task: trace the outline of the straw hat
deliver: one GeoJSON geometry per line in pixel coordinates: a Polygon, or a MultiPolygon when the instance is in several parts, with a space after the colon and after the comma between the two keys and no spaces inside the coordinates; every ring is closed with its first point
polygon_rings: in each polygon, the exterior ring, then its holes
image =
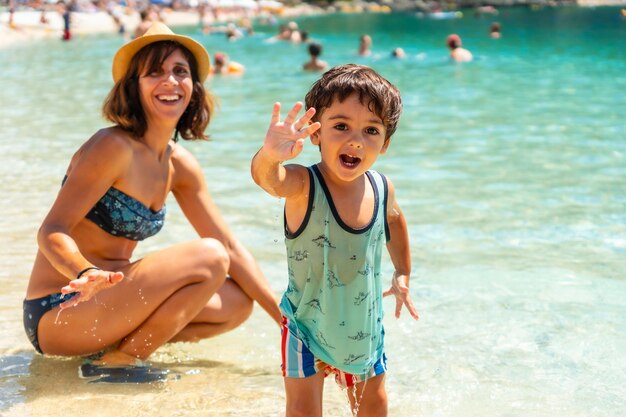
{"type": "Polygon", "coordinates": [[[179,43],[188,49],[194,56],[198,65],[198,74],[201,82],[205,81],[209,73],[210,65],[210,60],[209,55],[205,48],[201,44],[190,37],[176,34],[169,29],[166,25],[160,22],[154,22],[144,35],[135,39],[121,47],[117,52],[113,60],[112,70],[113,80],[116,82],[125,74],[134,55],[144,47],[152,43],[160,41],[174,41],[179,43]]]}

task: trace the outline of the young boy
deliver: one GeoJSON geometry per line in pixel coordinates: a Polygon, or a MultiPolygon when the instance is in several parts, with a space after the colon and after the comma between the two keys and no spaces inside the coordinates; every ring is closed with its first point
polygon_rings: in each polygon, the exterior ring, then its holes
{"type": "Polygon", "coordinates": [[[296,120],[303,103],[296,103],[282,123],[280,119],[280,102],[274,105],[271,122],[263,146],[252,160],[252,174],[255,181],[272,196],[285,197],[285,231],[288,261],[289,283],[281,302],[282,318],[282,366],[286,392],[286,416],[322,416],[323,378],[333,372],[340,385],[356,388],[348,390],[352,411],[359,416],[387,416],[387,401],[384,386],[385,358],[382,296],[396,296],[396,318],[404,305],[415,320],[419,317],[409,294],[410,254],[407,225],[395,198],[394,187],[384,176],[370,169],[379,155],[385,153],[398,122],[402,107],[398,89],[369,67],[350,64],[330,69],[313,86],[304,100],[308,110],[296,120]],[[320,150],[322,161],[308,168],[297,164],[282,165],[283,161],[295,158],[301,152],[306,135],[320,150]],[[395,268],[391,288],[382,293],[381,254],[385,243],[395,268]]]}

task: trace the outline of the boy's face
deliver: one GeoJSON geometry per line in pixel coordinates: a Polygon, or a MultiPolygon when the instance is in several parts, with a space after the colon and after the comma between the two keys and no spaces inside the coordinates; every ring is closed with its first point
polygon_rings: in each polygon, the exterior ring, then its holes
{"type": "Polygon", "coordinates": [[[336,100],[327,108],[323,111],[320,118],[321,128],[311,136],[312,144],[320,146],[321,154],[321,168],[333,180],[339,182],[350,182],[364,174],[374,163],[379,155],[385,153],[390,141],[385,141],[386,131],[383,121],[364,104],[360,103],[358,95],[353,94],[342,102],[336,100]]]}

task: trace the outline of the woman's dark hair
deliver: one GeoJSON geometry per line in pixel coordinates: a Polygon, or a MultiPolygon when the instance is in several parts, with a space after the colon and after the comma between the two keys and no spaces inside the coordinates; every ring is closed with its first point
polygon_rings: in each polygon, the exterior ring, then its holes
{"type": "Polygon", "coordinates": [[[140,101],[139,79],[141,75],[160,70],[163,63],[174,51],[181,50],[190,66],[193,83],[193,89],[190,103],[178,122],[174,137],[176,141],[179,135],[184,139],[188,140],[209,138],[205,133],[215,106],[213,97],[206,91],[203,85],[199,80],[197,62],[193,54],[185,47],[175,41],[159,41],[145,46],[132,57],[127,73],[117,81],[108,95],[104,102],[102,110],[103,117],[139,138],[143,136],[147,129],[146,117],[140,101]]]}

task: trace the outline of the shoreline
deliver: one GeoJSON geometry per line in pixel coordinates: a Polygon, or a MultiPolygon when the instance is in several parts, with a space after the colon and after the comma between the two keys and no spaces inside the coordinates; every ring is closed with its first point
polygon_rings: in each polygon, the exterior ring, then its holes
{"type": "MultiPolygon", "coordinates": [[[[208,13],[201,18],[197,10],[174,10],[165,8],[160,11],[161,20],[171,28],[186,26],[209,26],[273,16],[283,19],[308,15],[325,13],[321,8],[310,5],[302,5],[294,7],[282,7],[278,9],[243,9],[221,10],[216,18],[208,13]]],[[[40,20],[42,14],[41,10],[27,9],[29,10],[16,10],[13,15],[13,25],[9,24],[9,11],[0,11],[0,49],[22,42],[32,41],[56,37],[61,39],[64,25],[63,18],[60,13],[55,10],[45,10],[47,22],[42,24],[40,20]]],[[[78,36],[105,33],[113,34],[120,33],[119,21],[123,24],[125,36],[131,37],[140,22],[139,12],[134,10],[125,10],[114,14],[101,10],[71,12],[71,30],[72,36],[78,36]]]]}
{"type": "MultiPolygon", "coordinates": [[[[307,15],[344,11],[339,7],[332,7],[325,9],[304,3],[297,6],[287,6],[271,9],[240,9],[220,10],[216,18],[211,14],[206,14],[201,18],[197,10],[174,10],[166,8],[161,10],[161,18],[164,23],[172,28],[184,26],[216,25],[255,19],[272,17],[277,19],[294,18],[307,15]]],[[[13,17],[13,25],[9,25],[9,12],[5,10],[0,13],[0,49],[23,42],[33,41],[57,37],[61,39],[63,32],[63,19],[60,13],[55,10],[46,10],[46,23],[39,22],[43,11],[31,9],[15,11],[13,17]]],[[[101,10],[72,12],[71,31],[73,36],[78,36],[105,33],[115,34],[120,32],[119,21],[123,24],[125,36],[130,38],[140,22],[139,12],[128,9],[110,13],[101,10]]],[[[580,0],[572,6],[585,8],[626,6],[626,0],[580,0]]],[[[364,12],[357,7],[356,12],[364,12]]],[[[507,7],[515,7],[519,4],[507,7]]]]}

